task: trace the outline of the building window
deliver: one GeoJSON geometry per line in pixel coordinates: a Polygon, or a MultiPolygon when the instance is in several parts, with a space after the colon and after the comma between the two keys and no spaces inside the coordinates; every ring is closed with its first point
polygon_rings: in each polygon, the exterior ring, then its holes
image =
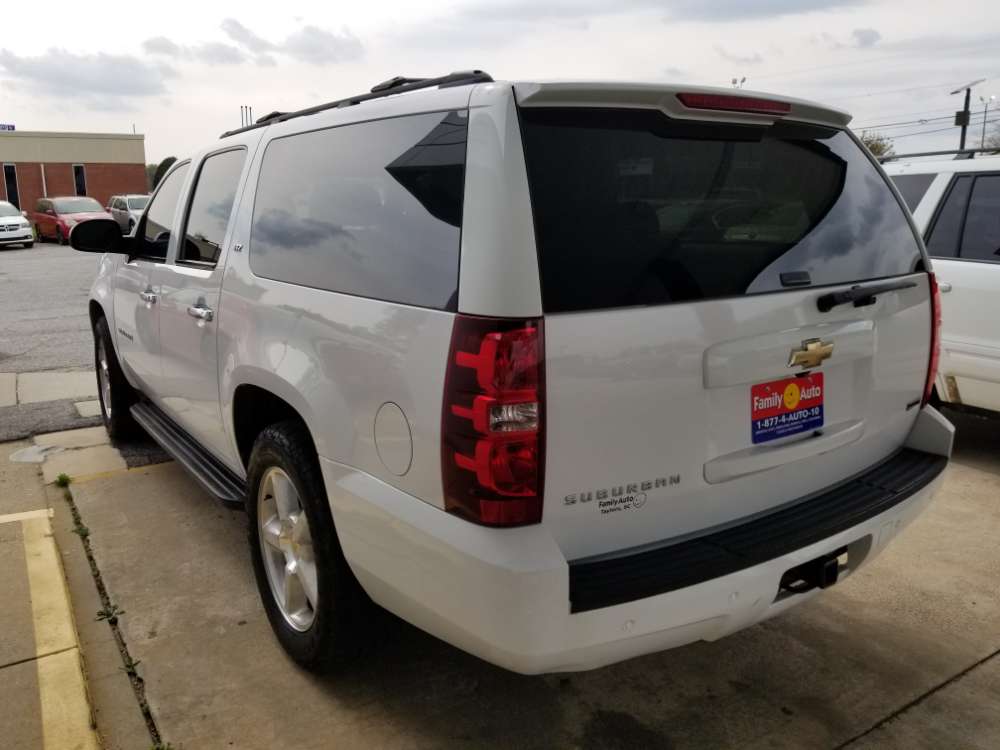
{"type": "Polygon", "coordinates": [[[76,195],[81,196],[86,196],[87,194],[85,169],[83,165],[78,164],[73,166],[74,179],[75,185],[76,195]]]}
{"type": "Polygon", "coordinates": [[[4,164],[3,169],[7,200],[16,207],[20,209],[18,185],[15,165],[11,164],[4,164]]]}

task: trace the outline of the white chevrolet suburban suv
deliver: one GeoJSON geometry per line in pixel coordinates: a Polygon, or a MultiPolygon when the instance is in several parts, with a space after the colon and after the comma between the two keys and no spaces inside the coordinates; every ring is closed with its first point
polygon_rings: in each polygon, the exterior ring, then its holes
{"type": "Polygon", "coordinates": [[[104,253],[90,303],[104,422],[115,439],[140,425],[217,497],[246,505],[251,553],[263,604],[278,639],[296,662],[315,670],[342,665],[369,636],[368,599],[458,648],[520,673],[581,670],[701,639],[715,639],[781,612],[855,572],[922,511],[939,485],[951,450],[953,427],[927,403],[936,365],[937,294],[920,239],[884,173],[847,129],[848,115],[811,103],[744,92],[639,84],[500,82],[473,70],[433,79],[392,79],[365,94],[298,112],[274,113],[176,164],[158,187],[131,237],[108,219],[77,224],[70,238],[76,249],[104,253]]]}
{"type": "Polygon", "coordinates": [[[919,232],[923,235],[928,253],[932,256],[942,294],[941,355],[935,390],[940,399],[951,406],[1000,412],[1000,273],[1000,156],[952,159],[911,157],[902,155],[885,164],[885,168],[911,210],[919,232]]]}

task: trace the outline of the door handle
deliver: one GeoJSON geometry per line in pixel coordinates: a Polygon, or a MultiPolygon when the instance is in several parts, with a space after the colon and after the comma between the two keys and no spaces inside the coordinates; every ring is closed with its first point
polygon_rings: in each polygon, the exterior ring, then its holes
{"type": "Polygon", "coordinates": [[[951,283],[944,281],[939,281],[938,286],[939,290],[942,294],[952,292],[952,287],[951,283]]]}
{"type": "Polygon", "coordinates": [[[148,304],[155,304],[157,299],[157,295],[151,291],[147,290],[147,291],[140,292],[139,296],[142,300],[148,304]]]}
{"type": "Polygon", "coordinates": [[[202,321],[209,322],[213,320],[214,312],[209,308],[202,306],[190,306],[186,309],[189,315],[202,321]]]}

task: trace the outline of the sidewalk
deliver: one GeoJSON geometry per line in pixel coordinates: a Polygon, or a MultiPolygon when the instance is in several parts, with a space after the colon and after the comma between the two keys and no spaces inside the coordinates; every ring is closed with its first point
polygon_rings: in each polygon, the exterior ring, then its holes
{"type": "Polygon", "coordinates": [[[5,747],[50,750],[95,750],[100,747],[94,728],[82,665],[80,647],[60,558],[52,533],[52,513],[36,464],[10,463],[9,454],[30,444],[4,444],[0,453],[0,591],[4,593],[5,606],[0,608],[0,731],[5,747]]]}
{"type": "Polygon", "coordinates": [[[0,372],[0,442],[23,439],[37,434],[100,424],[96,379],[93,368],[84,370],[29,372],[22,373],[0,372]]]}

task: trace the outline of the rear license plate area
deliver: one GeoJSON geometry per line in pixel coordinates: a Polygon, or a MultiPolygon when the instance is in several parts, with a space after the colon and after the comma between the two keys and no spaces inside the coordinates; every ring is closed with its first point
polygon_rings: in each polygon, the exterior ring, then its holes
{"type": "Polygon", "coordinates": [[[750,400],[751,414],[751,435],[753,444],[758,444],[821,428],[824,423],[824,378],[821,372],[761,383],[751,386],[750,400]]]}
{"type": "Polygon", "coordinates": [[[779,584],[780,591],[795,594],[805,593],[816,588],[828,588],[838,582],[841,572],[847,568],[848,547],[844,546],[834,551],[792,568],[783,574],[779,584]]]}

